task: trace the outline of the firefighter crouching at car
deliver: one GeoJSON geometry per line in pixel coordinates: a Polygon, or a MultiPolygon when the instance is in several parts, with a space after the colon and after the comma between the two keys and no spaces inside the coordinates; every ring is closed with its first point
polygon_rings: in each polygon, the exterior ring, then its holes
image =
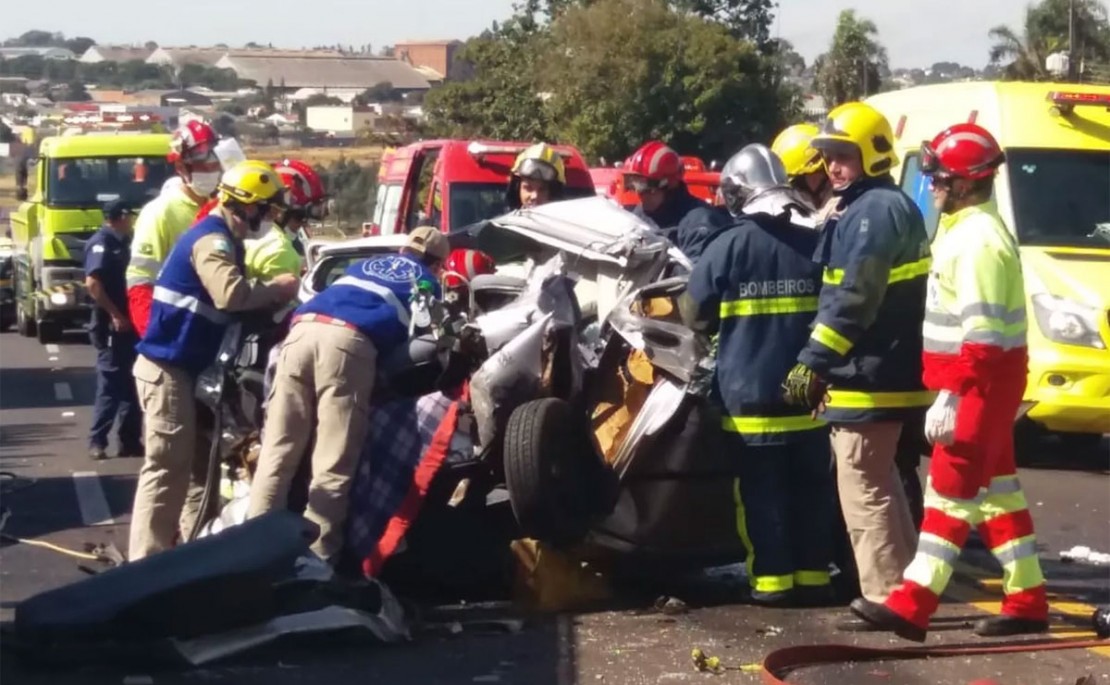
{"type": "Polygon", "coordinates": [[[135,223],[127,275],[128,298],[131,320],[139,337],[145,333],[152,306],[154,283],[163,264],[178,239],[194,222],[197,212],[215,191],[220,180],[221,166],[215,150],[219,139],[214,130],[205,123],[193,120],[182,125],[173,134],[169,159],[182,183],[166,185],[161,193],[142,208],[135,223]]]}
{"type": "Polygon", "coordinates": [[[266,284],[249,282],[245,275],[242,239],[257,230],[281,196],[281,187],[273,168],[263,162],[246,161],[226,172],[218,186],[219,207],[186,233],[172,249],[155,283],[148,330],[138,346],[139,356],[134,368],[139,397],[145,416],[145,460],[139,476],[130,531],[129,559],[136,560],[171,547],[180,523],[185,536],[199,515],[194,496],[193,511],[184,511],[191,480],[195,490],[204,480],[209,450],[197,437],[197,409],[194,397],[196,379],[215,359],[233,312],[280,306],[294,297],[298,280],[285,274],[266,284]]]}
{"type": "Polygon", "coordinates": [[[416,227],[400,254],[374,257],[351,265],[342,277],[296,310],[291,330],[282,347],[269,404],[260,455],[251,488],[248,517],[259,516],[271,510],[285,508],[291,484],[313,436],[315,441],[310,457],[312,474],[305,517],[319,526],[321,535],[310,547],[318,556],[335,565],[343,545],[343,525],[347,515],[349,490],[367,432],[371,395],[374,387],[376,363],[408,339],[410,318],[409,303],[414,287],[429,287],[439,296],[438,273],[450,250],[446,236],[434,227],[416,227]]]}
{"type": "Polygon", "coordinates": [[[538,206],[563,199],[565,193],[566,183],[565,163],[555,148],[544,143],[537,143],[521,152],[514,161],[506,196],[506,202],[510,211],[538,206]]]}
{"type": "Polygon", "coordinates": [[[933,200],[941,215],[929,277],[924,324],[924,384],[940,393],[926,416],[926,436],[934,446],[930,463],[925,516],[916,555],[884,605],[857,599],[851,610],[873,625],[912,640],[923,641],[929,621],[952,574],[954,564],[973,526],[1002,567],[1004,597],[1000,615],[978,621],[974,631],[982,637],[1044,632],[1048,630],[1045,582],[1037,555],[1033,524],[1015,467],[1012,426],[1027,384],[1026,312],[1019,248],[991,202],[995,172],[1004,160],[1000,146],[987,130],[974,124],[956,124],[922,146],[922,172],[932,175],[933,200]]]}
{"type": "Polygon", "coordinates": [[[811,259],[819,236],[812,228],[794,221],[811,213],[797,193],[788,187],[782,163],[764,145],[749,145],[727,162],[721,177],[722,196],[738,223],[723,232],[694,268],[682,304],[683,317],[692,328],[719,333],[717,385],[727,413],[722,425],[738,477],[734,485],[738,531],[749,552],[747,562],[753,602],[777,606],[824,603],[831,598],[830,573],[835,492],[829,467],[828,431],[824,421],[813,419],[809,411],[785,404],[779,385],[809,335],[809,326],[817,310],[821,270],[811,259]]]}
{"type": "MultiPolygon", "coordinates": [[[[911,562],[917,534],[895,465],[895,455],[904,420],[932,402],[934,394],[925,391],[921,382],[921,331],[928,264],[928,239],[920,211],[893,182],[888,172],[894,162],[893,133],[887,120],[870,106],[856,102],[834,108],[812,145],[821,151],[838,203],[838,217],[829,219],[822,229],[816,259],[824,268],[818,313],[811,334],[783,385],[786,400],[796,406],[820,411],[831,426],[831,442],[836,461],[839,496],[858,569],[863,597],[881,603],[900,580],[902,570],[911,562]]],[[[847,621],[846,629],[859,622],[847,621]]]]}
{"type": "Polygon", "coordinates": [[[303,247],[299,241],[299,232],[306,227],[309,220],[322,221],[327,217],[326,194],[322,180],[311,166],[299,160],[285,160],[275,168],[285,189],[285,204],[276,212],[273,222],[263,222],[263,237],[245,241],[247,272],[253,278],[268,280],[279,274],[285,273],[300,277],[304,269],[303,247]]]}
{"type": "Polygon", "coordinates": [[[624,163],[623,184],[637,193],[641,203],[632,211],[656,226],[661,234],[672,242],[692,261],[696,261],[711,240],[733,222],[727,211],[713,207],[692,195],[683,180],[684,166],[681,158],[673,149],[658,141],[650,141],[639,148],[624,163]]]}
{"type": "Polygon", "coordinates": [[[826,208],[832,196],[832,189],[819,151],[812,146],[812,139],[821,132],[815,124],[802,123],[790,126],[782,131],[773,141],[771,149],[782,161],[792,187],[802,193],[811,209],[820,215],[819,220],[824,218],[822,210],[826,208]]]}

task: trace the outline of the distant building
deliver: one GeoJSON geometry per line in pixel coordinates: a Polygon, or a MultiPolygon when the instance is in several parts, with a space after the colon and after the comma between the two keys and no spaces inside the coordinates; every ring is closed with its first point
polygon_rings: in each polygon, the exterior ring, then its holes
{"type": "Polygon", "coordinates": [[[125,62],[135,60],[147,60],[153,50],[139,46],[108,46],[92,45],[77,60],[83,63],[118,62],[125,62]]]}
{"type": "Polygon", "coordinates": [[[363,90],[387,81],[402,92],[425,91],[431,87],[429,81],[409,63],[391,58],[356,57],[303,53],[280,55],[265,55],[242,52],[232,52],[216,63],[217,67],[232,69],[240,79],[253,81],[260,86],[271,85],[287,92],[304,88],[337,89],[356,89],[363,90]]]}
{"type": "Polygon", "coordinates": [[[45,59],[62,60],[76,60],[76,55],[70,50],[65,48],[53,47],[0,47],[0,58],[7,59],[14,59],[25,56],[38,56],[45,59]]]}
{"type": "Polygon", "coordinates": [[[429,80],[443,80],[451,77],[452,66],[458,49],[462,46],[462,42],[456,40],[421,42],[411,41],[395,44],[394,49],[394,54],[396,58],[407,62],[422,71],[426,69],[431,70],[431,74],[438,74],[438,79],[433,78],[429,80]]]}
{"type": "Polygon", "coordinates": [[[146,61],[148,63],[179,68],[187,64],[197,64],[212,67],[229,52],[226,48],[191,47],[159,47],[147,56],[146,61]]]}

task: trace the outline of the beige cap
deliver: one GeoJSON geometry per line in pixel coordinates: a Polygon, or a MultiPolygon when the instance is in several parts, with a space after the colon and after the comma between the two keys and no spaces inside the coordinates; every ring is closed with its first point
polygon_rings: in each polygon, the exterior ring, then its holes
{"type": "Polygon", "coordinates": [[[442,261],[448,258],[450,251],[450,245],[446,235],[437,228],[429,226],[419,226],[409,233],[406,248],[421,255],[442,261]]]}

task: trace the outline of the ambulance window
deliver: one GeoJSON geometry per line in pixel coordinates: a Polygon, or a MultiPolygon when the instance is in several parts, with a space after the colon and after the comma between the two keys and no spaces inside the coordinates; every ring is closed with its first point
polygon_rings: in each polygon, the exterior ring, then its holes
{"type": "Polygon", "coordinates": [[[938,212],[933,204],[929,177],[921,173],[919,154],[911,153],[904,159],[901,188],[916,204],[924,217],[925,227],[931,242],[937,230],[939,221],[938,212]]]}
{"type": "Polygon", "coordinates": [[[396,233],[397,223],[403,192],[403,186],[396,184],[385,185],[385,193],[383,197],[383,209],[379,225],[382,235],[388,235],[396,233]]]}
{"type": "Polygon", "coordinates": [[[436,182],[432,190],[431,211],[429,224],[437,227],[441,226],[442,218],[442,196],[440,183],[436,182]]]}
{"type": "Polygon", "coordinates": [[[439,154],[439,148],[431,148],[418,157],[416,162],[420,167],[417,178],[416,194],[408,209],[405,225],[407,230],[411,230],[421,224],[429,223],[426,211],[437,159],[439,154]]]}
{"type": "Polygon", "coordinates": [[[385,209],[385,199],[388,187],[384,184],[379,184],[376,191],[374,208],[371,221],[380,227],[382,223],[382,219],[385,209]]]}

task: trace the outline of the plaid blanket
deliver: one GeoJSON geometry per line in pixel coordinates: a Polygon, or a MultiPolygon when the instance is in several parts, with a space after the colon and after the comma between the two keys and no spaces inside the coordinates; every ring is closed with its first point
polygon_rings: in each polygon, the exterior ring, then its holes
{"type": "Polygon", "coordinates": [[[439,392],[418,398],[399,400],[374,407],[370,416],[370,427],[352,488],[347,525],[347,545],[363,563],[363,567],[368,576],[376,575],[384,561],[395,549],[412,519],[416,515],[430,480],[446,458],[447,446],[454,434],[457,402],[439,392]]]}

